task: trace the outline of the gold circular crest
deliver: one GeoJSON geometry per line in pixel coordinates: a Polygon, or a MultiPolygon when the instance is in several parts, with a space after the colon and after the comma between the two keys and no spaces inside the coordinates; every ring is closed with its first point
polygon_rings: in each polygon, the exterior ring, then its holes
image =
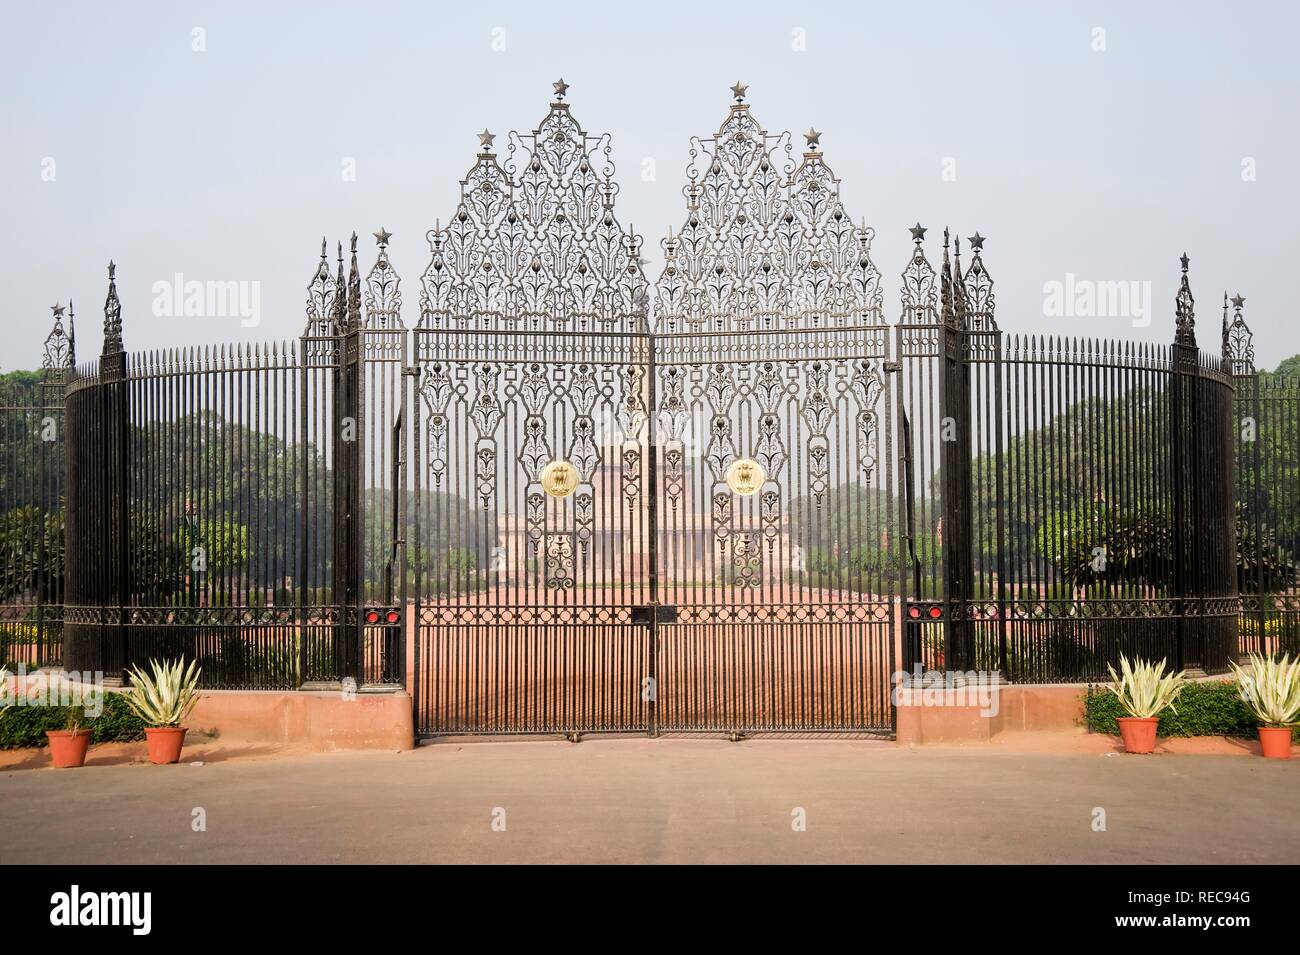
{"type": "Polygon", "coordinates": [[[543,489],[549,495],[556,498],[563,498],[572,494],[576,489],[578,482],[578,473],[571,463],[562,459],[557,459],[550,462],[543,468],[540,478],[543,489]]]}
{"type": "Polygon", "coordinates": [[[765,480],[765,474],[761,464],[751,459],[738,459],[731,464],[726,473],[726,480],[729,487],[734,493],[744,496],[750,496],[757,492],[762,486],[765,480]]]}

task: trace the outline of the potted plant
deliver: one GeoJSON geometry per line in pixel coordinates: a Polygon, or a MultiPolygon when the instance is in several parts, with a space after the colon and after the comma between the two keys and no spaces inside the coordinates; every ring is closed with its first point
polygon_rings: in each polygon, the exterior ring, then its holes
{"type": "Polygon", "coordinates": [[[1285,653],[1280,660],[1251,653],[1249,668],[1244,670],[1233,664],[1240,696],[1260,723],[1258,731],[1263,756],[1273,758],[1290,758],[1292,726],[1300,722],[1300,656],[1293,660],[1285,653]]]}
{"type": "Polygon", "coordinates": [[[1114,682],[1108,687],[1118,698],[1128,716],[1117,719],[1126,752],[1150,755],[1154,751],[1159,714],[1167,707],[1177,713],[1173,703],[1187,682],[1185,672],[1165,674],[1166,661],[1155,664],[1138,659],[1132,663],[1121,653],[1121,674],[1117,675],[1113,667],[1107,666],[1114,682]]]}
{"type": "Polygon", "coordinates": [[[66,726],[63,730],[47,730],[46,734],[49,744],[54,768],[72,768],[81,767],[84,763],[93,730],[81,727],[81,723],[85,716],[84,706],[76,705],[69,708],[69,714],[66,726]]]}
{"type": "Polygon", "coordinates": [[[182,724],[198,702],[198,682],[200,670],[196,661],[191,661],[187,669],[181,659],[170,663],[151,660],[152,674],[147,674],[137,667],[130,669],[132,686],[126,694],[126,703],[146,724],[145,731],[150,761],[156,764],[171,764],[179,761],[186,731],[182,724]]]}

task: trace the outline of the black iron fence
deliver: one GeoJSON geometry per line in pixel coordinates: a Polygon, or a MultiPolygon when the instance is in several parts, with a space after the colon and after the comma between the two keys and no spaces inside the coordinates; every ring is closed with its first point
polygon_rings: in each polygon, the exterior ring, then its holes
{"type": "Polygon", "coordinates": [[[1123,652],[1213,674],[1247,651],[1297,650],[1300,627],[1300,384],[1256,371],[1239,299],[1216,354],[1199,351],[1185,257],[1171,346],[1007,334],[998,329],[981,236],[972,237],[968,266],[945,236],[942,270],[932,269],[917,225],[897,323],[886,322],[869,229],[851,225],[813,133],[801,165],[777,172],[781,141],[755,124],[740,93],[691,186],[683,232],[670,238],[652,320],[637,238],[617,225],[602,139],[582,132],[559,96],[513,172],[499,166],[486,132],[454,219],[432,231],[418,325],[408,331],[384,230],[370,272],[322,252],[308,290],[307,327],[295,342],[127,354],[112,265],[100,358],[79,368],[58,308],[42,372],[8,382],[0,397],[0,515],[3,519],[0,626],[7,661],[121,673],[156,656],[197,658],[211,688],[410,687],[423,732],[890,729],[890,682],[898,669],[987,670],[1010,682],[1096,681],[1123,652]]]}
{"type": "MultiPolygon", "coordinates": [[[[319,301],[332,320],[294,342],[127,355],[112,334],[100,360],[74,369],[70,347],[0,395],[4,472],[4,654],[8,662],[121,672],[154,657],[195,657],[213,688],[285,689],[318,683],[401,684],[407,676],[407,623],[432,635],[422,667],[434,706],[482,674],[481,606],[512,619],[511,589],[536,576],[543,592],[560,593],[555,568],[573,575],[578,542],[540,530],[541,549],[503,544],[505,523],[483,523],[483,459],[471,428],[478,392],[455,387],[481,370],[446,351],[452,333],[347,324],[347,276],[319,301]],[[427,411],[407,424],[409,388],[419,387],[427,411]],[[425,610],[407,614],[408,574],[425,610]],[[470,635],[459,651],[447,641],[457,626],[470,635]]],[[[703,599],[731,630],[785,592],[848,594],[872,626],[892,627],[898,600],[904,638],[894,666],[993,671],[1014,682],[1095,680],[1123,653],[1169,659],[1175,666],[1221,673],[1241,652],[1296,649],[1297,448],[1300,444],[1300,389],[1291,379],[1260,373],[1230,351],[1211,357],[1186,341],[1164,346],[1012,335],[956,319],[958,299],[880,337],[861,360],[886,374],[853,414],[872,414],[871,460],[881,468],[881,487],[827,525],[808,493],[755,510],[754,555],[768,538],[783,550],[778,576],[735,591],[725,573],[752,575],[759,563],[722,566],[696,521],[709,507],[682,507],[688,449],[671,435],[650,459],[637,452],[634,485],[655,483],[656,528],[640,505],[610,514],[636,533],[587,535],[628,570],[580,585],[618,596],[586,629],[631,625],[653,582],[674,609],[703,599]],[[901,466],[896,485],[889,459],[894,446],[901,466]]],[[[614,370],[640,391],[608,395],[610,417],[634,395],[682,417],[728,367],[717,362],[721,338],[641,333],[614,370]],[[677,353],[678,343],[705,348],[698,362],[677,353]],[[681,391],[699,367],[703,389],[681,391]],[[659,396],[646,390],[652,365],[659,396]]],[[[740,639],[739,631],[684,639],[701,622],[694,609],[659,628],[662,652],[698,663],[692,681],[707,686],[711,641],[740,639]]],[[[530,362],[546,354],[525,337],[502,340],[526,384],[530,362]]],[[[836,367],[834,356],[808,359],[800,339],[784,335],[785,360],[836,367]]],[[[784,611],[780,633],[803,626],[808,596],[784,611]]],[[[560,601],[551,607],[568,627],[584,615],[560,601]]],[[[744,409],[731,415],[741,439],[753,423],[744,409]]],[[[527,445],[529,416],[523,404],[516,443],[527,445]]],[[[616,467],[603,479],[635,497],[616,467]]],[[[807,369],[791,400],[806,397],[807,369]]],[[[109,313],[120,309],[110,284],[109,313]]]]}

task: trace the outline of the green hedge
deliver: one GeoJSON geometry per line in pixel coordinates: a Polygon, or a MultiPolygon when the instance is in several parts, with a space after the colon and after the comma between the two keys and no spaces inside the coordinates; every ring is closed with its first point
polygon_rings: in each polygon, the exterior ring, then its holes
{"type": "MultiPolygon", "coordinates": [[[[1221,736],[1238,737],[1255,737],[1258,723],[1238,694],[1235,682],[1218,680],[1188,683],[1175,702],[1176,714],[1167,709],[1160,717],[1157,733],[1163,737],[1221,736]]],[[[1103,687],[1096,687],[1085,693],[1085,723],[1092,732],[1114,735],[1119,733],[1117,718],[1126,715],[1115,695],[1103,687]]],[[[1300,726],[1293,729],[1293,738],[1300,739],[1300,726]]]]}
{"type": "MultiPolygon", "coordinates": [[[[75,707],[15,705],[7,709],[0,717],[0,749],[10,749],[40,747],[47,745],[45,731],[66,729],[75,707]]],[[[92,729],[92,743],[143,740],[145,723],[129,709],[121,693],[105,692],[102,712],[99,716],[83,720],[82,727],[92,729]]]]}

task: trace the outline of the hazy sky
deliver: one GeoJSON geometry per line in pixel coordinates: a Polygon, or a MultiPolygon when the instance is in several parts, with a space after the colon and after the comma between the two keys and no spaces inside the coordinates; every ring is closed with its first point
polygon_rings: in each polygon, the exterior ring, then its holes
{"type": "Polygon", "coordinates": [[[1180,252],[1189,253],[1201,345],[1217,349],[1223,290],[1244,294],[1261,367],[1300,351],[1294,304],[1300,127],[1295,4],[1113,3],[400,3],[7,3],[0,35],[0,209],[0,281],[5,305],[0,370],[37,366],[53,302],[76,299],[80,358],[99,354],[106,262],[117,260],[127,348],[294,337],[299,333],[321,237],[361,233],[366,269],[381,225],[394,234],[391,257],[404,279],[407,325],[415,322],[419,275],[429,258],[424,233],[453,210],[481,130],[531,129],[545,115],[553,81],[563,75],[574,115],[590,131],[611,133],[620,186],[618,217],[644,235],[652,282],[660,266],[659,239],[684,213],[681,189],[690,136],[711,134],[727,113],[732,82],[747,82],[753,111],[769,130],[817,128],[850,213],[872,224],[892,322],[912,223],[988,236],[984,259],[997,284],[999,323],[1007,330],[1170,341],[1180,252]],[[152,315],[152,284],[180,272],[187,280],[260,282],[261,324],[244,328],[237,318],[171,318],[152,315]],[[1155,320],[1145,329],[1125,319],[1045,316],[1044,283],[1063,282],[1069,272],[1081,281],[1151,282],[1155,320]]]}

